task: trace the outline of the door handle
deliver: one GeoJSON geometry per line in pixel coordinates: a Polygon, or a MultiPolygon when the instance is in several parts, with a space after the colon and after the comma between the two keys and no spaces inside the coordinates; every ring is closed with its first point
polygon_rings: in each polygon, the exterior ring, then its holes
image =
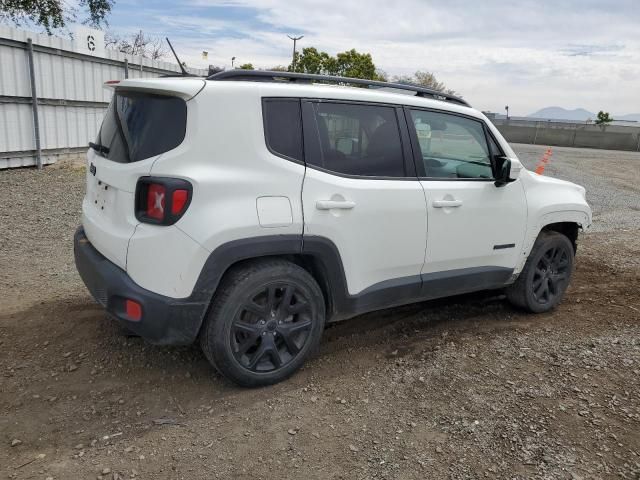
{"type": "Polygon", "coordinates": [[[316,208],[319,210],[343,209],[347,210],[352,209],[356,206],[355,202],[343,200],[344,201],[330,200],[316,200],[316,208]]]}
{"type": "Polygon", "coordinates": [[[437,200],[433,201],[433,207],[436,208],[446,208],[459,207],[463,204],[461,200],[452,199],[454,200],[437,200]]]}

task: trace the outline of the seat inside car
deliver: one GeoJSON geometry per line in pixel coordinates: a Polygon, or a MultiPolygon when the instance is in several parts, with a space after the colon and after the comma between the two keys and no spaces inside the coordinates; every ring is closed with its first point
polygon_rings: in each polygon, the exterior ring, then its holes
{"type": "Polygon", "coordinates": [[[317,119],[318,132],[323,159],[323,164],[326,169],[337,172],[343,172],[346,167],[346,157],[344,153],[334,148],[331,144],[329,136],[329,133],[325,118],[318,116],[317,119]]]}
{"type": "Polygon", "coordinates": [[[399,140],[399,131],[396,123],[388,121],[378,126],[372,134],[367,148],[366,155],[360,160],[366,163],[367,171],[373,176],[398,176],[399,170],[403,170],[403,162],[401,146],[399,140]]]}

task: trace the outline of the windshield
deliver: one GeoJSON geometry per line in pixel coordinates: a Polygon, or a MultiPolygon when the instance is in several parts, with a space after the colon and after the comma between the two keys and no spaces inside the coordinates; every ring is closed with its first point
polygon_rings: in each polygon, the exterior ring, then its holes
{"type": "Polygon", "coordinates": [[[95,144],[91,145],[97,153],[111,160],[122,163],[135,162],[161,154],[178,146],[184,140],[186,129],[186,102],[180,98],[146,93],[116,91],[109,106],[95,144]]]}

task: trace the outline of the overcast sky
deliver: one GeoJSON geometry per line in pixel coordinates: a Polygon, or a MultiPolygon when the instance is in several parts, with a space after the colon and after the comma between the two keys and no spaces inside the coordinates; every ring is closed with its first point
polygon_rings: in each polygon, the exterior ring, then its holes
{"type": "Polygon", "coordinates": [[[239,63],[249,62],[260,69],[290,63],[292,43],[285,34],[305,35],[298,48],[313,46],[332,54],[352,48],[371,53],[376,66],[392,76],[422,70],[430,71],[479,109],[503,112],[507,104],[512,115],[527,115],[542,107],[557,106],[571,109],[581,107],[592,111],[605,110],[615,114],[640,113],[640,0],[439,0],[402,0],[395,2],[388,0],[194,0],[186,2],[116,0],[110,20],[110,29],[117,33],[127,33],[141,28],[148,34],[168,36],[188,65],[203,67],[212,64],[229,66],[233,55],[239,63]],[[202,50],[210,52],[208,61],[201,58],[202,50]]]}

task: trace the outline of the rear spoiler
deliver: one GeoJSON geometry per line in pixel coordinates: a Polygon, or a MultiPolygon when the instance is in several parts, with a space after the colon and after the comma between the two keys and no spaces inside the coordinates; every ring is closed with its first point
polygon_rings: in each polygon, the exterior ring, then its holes
{"type": "Polygon", "coordinates": [[[152,93],[177,96],[182,98],[188,100],[194,97],[205,87],[206,83],[205,79],[192,77],[172,77],[168,78],[153,78],[137,79],[111,80],[104,83],[105,88],[123,89],[129,91],[142,91],[152,93]]]}

